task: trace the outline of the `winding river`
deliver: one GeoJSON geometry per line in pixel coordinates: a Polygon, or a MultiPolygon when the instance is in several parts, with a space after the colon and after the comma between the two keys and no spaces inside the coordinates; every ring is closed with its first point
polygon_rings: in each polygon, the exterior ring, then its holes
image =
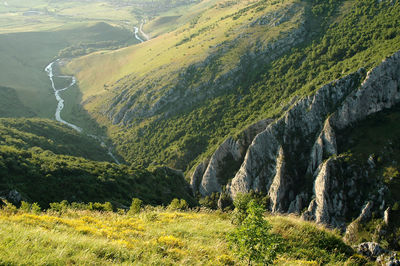
{"type": "MultiPolygon", "coordinates": [[[[53,66],[58,63],[61,59],[57,59],[46,66],[45,70],[50,80],[57,102],[57,106],[56,110],[55,115],[56,120],[68,126],[81,133],[84,132],[82,128],[66,121],[61,117],[61,112],[64,107],[64,100],[60,95],[60,93],[67,90],[76,84],[76,77],[72,76],[59,75],[55,76],[53,66]],[[54,78],[70,79],[71,80],[68,86],[57,90],[55,83],[54,78]]],[[[86,134],[95,139],[99,142],[101,146],[107,149],[107,153],[117,164],[121,164],[112,152],[112,148],[107,146],[101,137],[90,134],[86,134]]],[[[145,42],[138,35],[139,31],[148,41],[148,37],[142,30],[142,26],[143,28],[144,21],[140,24],[140,28],[134,26],[134,37],[141,42],[145,42]]]]}
{"type": "Polygon", "coordinates": [[[61,116],[61,111],[63,110],[64,106],[64,100],[60,97],[60,92],[64,91],[76,84],[76,80],[74,76],[54,76],[53,68],[54,64],[58,62],[59,60],[58,58],[57,60],[50,63],[45,69],[51,82],[52,87],[57,101],[58,102],[56,110],[55,115],[56,120],[64,124],[65,124],[79,132],[83,132],[82,128],[79,127],[62,119],[61,116]],[[69,79],[71,79],[71,80],[70,84],[66,87],[61,89],[57,89],[55,86],[54,77],[69,79]]]}
{"type": "Polygon", "coordinates": [[[134,27],[134,37],[141,42],[142,42],[149,40],[149,36],[148,35],[144,33],[142,29],[144,24],[145,24],[145,20],[143,20],[139,28],[138,27],[134,27]],[[139,33],[143,36],[145,40],[143,40],[143,39],[139,37],[138,33],[139,33]]]}
{"type": "MultiPolygon", "coordinates": [[[[66,121],[61,117],[61,112],[64,107],[64,99],[60,95],[61,92],[66,90],[70,88],[76,84],[76,78],[73,76],[58,75],[54,75],[53,66],[61,59],[57,59],[49,64],[45,69],[50,80],[57,102],[57,106],[56,110],[55,115],[56,120],[68,126],[81,133],[84,132],[82,128],[66,121]],[[55,83],[54,78],[58,78],[69,79],[71,80],[68,86],[57,90],[55,83]]],[[[107,154],[116,162],[114,163],[121,164],[112,152],[112,149],[106,145],[104,141],[99,137],[94,135],[88,134],[87,135],[95,139],[99,142],[101,146],[107,149],[107,154]]]]}

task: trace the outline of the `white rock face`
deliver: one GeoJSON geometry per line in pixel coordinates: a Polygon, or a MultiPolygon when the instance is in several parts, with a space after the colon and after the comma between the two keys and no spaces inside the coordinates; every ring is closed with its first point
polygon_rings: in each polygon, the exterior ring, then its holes
{"type": "MultiPolygon", "coordinates": [[[[335,109],[357,85],[360,78],[360,74],[356,73],[324,86],[314,95],[301,99],[290,108],[284,116],[268,126],[266,130],[257,135],[248,149],[243,163],[240,169],[235,176],[230,186],[230,192],[233,198],[238,193],[243,193],[247,192],[251,189],[263,191],[269,191],[273,180],[276,174],[277,159],[279,147],[283,147],[286,157],[287,166],[284,175],[291,176],[292,182],[286,182],[287,188],[275,190],[273,191],[285,191],[286,197],[280,197],[280,203],[274,203],[285,207],[284,209],[280,208],[280,211],[286,211],[290,204],[301,191],[297,191],[295,184],[303,179],[306,174],[312,152],[312,147],[316,146],[314,153],[314,165],[323,160],[324,151],[329,151],[326,153],[336,153],[336,147],[335,137],[329,123],[325,123],[326,116],[335,111],[335,109]],[[320,148],[314,137],[325,128],[326,132],[320,134],[320,148]],[[263,184],[265,187],[257,187],[253,184],[263,184]],[[293,199],[288,196],[293,195],[293,199]]],[[[270,197],[275,197],[271,192],[270,197]]]]}
{"type": "Polygon", "coordinates": [[[282,198],[286,196],[286,192],[288,192],[284,190],[288,187],[288,183],[291,181],[289,177],[285,176],[285,161],[284,152],[282,147],[280,147],[278,156],[276,164],[276,173],[274,178],[270,187],[269,194],[271,201],[271,208],[273,212],[283,211],[283,207],[281,206],[282,200],[282,198]]]}
{"type": "MultiPolygon", "coordinates": [[[[365,78],[363,68],[355,73],[325,85],[314,94],[299,100],[291,106],[282,117],[267,125],[265,129],[255,136],[245,153],[242,163],[231,182],[227,184],[227,191],[233,199],[239,193],[245,193],[251,190],[267,192],[271,199],[271,211],[300,213],[303,208],[309,207],[302,217],[322,223],[337,226],[343,225],[345,216],[351,204],[361,204],[367,200],[357,187],[361,184],[359,179],[369,173],[356,171],[348,178],[343,178],[346,169],[341,169],[339,162],[335,157],[337,153],[336,135],[337,130],[343,129],[365,118],[369,115],[391,107],[400,102],[400,51],[385,60],[377,67],[368,72],[365,78]],[[358,200],[351,203],[349,199],[358,200]]],[[[207,173],[202,179],[203,193],[208,193],[212,190],[218,191],[217,186],[225,185],[215,182],[219,166],[224,164],[221,156],[215,156],[210,162],[207,173]]],[[[231,143],[228,151],[233,155],[237,154],[238,148],[243,155],[243,145],[235,145],[231,143]]],[[[382,192],[375,199],[384,205],[382,192]]]]}
{"type": "Polygon", "coordinates": [[[228,156],[230,160],[239,161],[241,157],[239,150],[239,146],[233,138],[229,137],[217,150],[212,156],[209,163],[207,168],[202,178],[201,184],[199,188],[199,192],[203,195],[208,195],[214,192],[221,192],[222,187],[217,178],[221,173],[219,172],[223,170],[224,159],[225,161],[228,156]]]}
{"type": "Polygon", "coordinates": [[[323,161],[323,159],[332,155],[337,154],[336,136],[334,131],[331,126],[330,119],[329,117],[326,121],[323,129],[319,135],[312,149],[310,157],[310,162],[307,171],[308,174],[314,174],[314,172],[317,168],[323,161]]]}
{"type": "Polygon", "coordinates": [[[197,165],[197,166],[192,174],[190,184],[194,194],[199,190],[199,187],[201,183],[203,175],[207,168],[208,162],[209,161],[205,161],[197,165]]]}
{"type": "MultiPolygon", "coordinates": [[[[238,170],[239,166],[242,161],[249,145],[257,134],[265,129],[267,125],[271,122],[271,119],[264,119],[250,126],[240,133],[237,140],[235,140],[231,137],[227,138],[214,153],[209,161],[206,161],[198,165],[192,175],[191,182],[192,189],[199,192],[204,196],[209,195],[214,192],[221,192],[222,188],[226,183],[222,183],[218,180],[224,179],[222,177],[227,174],[226,169],[232,169],[235,165],[239,165],[235,170],[238,170]]],[[[232,172],[232,177],[236,173],[232,172]]]]}

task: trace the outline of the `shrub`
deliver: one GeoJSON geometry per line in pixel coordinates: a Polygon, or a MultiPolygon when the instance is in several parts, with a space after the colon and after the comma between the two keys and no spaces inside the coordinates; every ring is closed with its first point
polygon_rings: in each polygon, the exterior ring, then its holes
{"type": "Polygon", "coordinates": [[[141,202],[143,201],[137,198],[132,198],[132,202],[130,208],[128,212],[128,214],[135,214],[139,213],[142,207],[143,202],[141,202]]]}
{"type": "Polygon", "coordinates": [[[64,200],[60,202],[54,202],[49,204],[50,208],[49,210],[52,211],[60,213],[62,213],[66,212],[69,207],[69,204],[67,200],[64,200]]]}
{"type": "Polygon", "coordinates": [[[280,245],[280,241],[277,235],[270,233],[272,227],[263,217],[264,210],[261,206],[257,204],[255,200],[251,200],[248,204],[247,212],[248,214],[239,227],[236,228],[232,233],[228,235],[228,240],[235,253],[239,258],[247,260],[250,265],[253,262],[267,264],[272,264],[276,257],[278,248],[280,245]]]}
{"type": "Polygon", "coordinates": [[[29,213],[31,209],[31,204],[27,202],[23,201],[21,201],[21,205],[19,209],[21,211],[27,213],[29,213]]]}
{"type": "Polygon", "coordinates": [[[187,200],[181,199],[180,200],[176,198],[172,200],[168,207],[168,209],[173,210],[187,210],[189,207],[188,203],[185,201],[187,200]]]}
{"type": "Polygon", "coordinates": [[[214,210],[218,208],[218,205],[219,193],[214,193],[214,192],[209,196],[207,196],[199,199],[199,201],[200,205],[207,208],[212,209],[214,210]]]}
{"type": "Polygon", "coordinates": [[[34,202],[31,206],[30,211],[35,214],[37,214],[41,213],[41,208],[37,202],[34,202]]]}
{"type": "Polygon", "coordinates": [[[96,202],[94,203],[89,203],[89,209],[91,210],[104,211],[108,211],[112,212],[113,210],[112,204],[110,202],[106,202],[102,204],[103,203],[96,202]]]}
{"type": "Polygon", "coordinates": [[[247,194],[238,194],[234,200],[234,202],[233,202],[235,207],[232,218],[232,223],[236,225],[241,225],[244,220],[247,216],[248,215],[247,211],[249,202],[251,201],[251,197],[249,193],[245,193],[247,194]]]}
{"type": "Polygon", "coordinates": [[[2,210],[7,213],[11,214],[15,214],[17,211],[17,207],[15,206],[11,203],[6,200],[3,200],[4,205],[2,206],[2,210]]]}

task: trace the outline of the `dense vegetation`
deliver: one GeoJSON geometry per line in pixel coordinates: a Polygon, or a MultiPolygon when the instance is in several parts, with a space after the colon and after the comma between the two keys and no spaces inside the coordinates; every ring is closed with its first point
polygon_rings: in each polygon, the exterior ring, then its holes
{"type": "Polygon", "coordinates": [[[174,45],[164,51],[158,45],[160,40],[150,41],[140,48],[126,50],[108,55],[87,57],[76,62],[72,67],[80,68],[89,62],[96,64],[123,55],[141,61],[151,58],[142,65],[113,65],[114,69],[119,67],[126,76],[118,81],[116,76],[97,73],[95,68],[84,69],[77,77],[82,79],[81,88],[88,90],[87,98],[103,83],[110,85],[108,93],[84,106],[101,123],[107,126],[120,154],[128,161],[147,165],[164,163],[170,166],[188,171],[198,162],[211,154],[227,136],[238,134],[246,125],[264,118],[278,116],[283,108],[293,99],[310,93],[326,82],[339,78],[362,67],[369,69],[400,48],[400,3],[389,1],[307,1],[295,2],[285,1],[281,6],[268,2],[246,3],[245,7],[226,2],[223,6],[214,6],[163,40],[168,48],[170,38],[174,45]],[[250,56],[260,52],[266,46],[283,37],[299,25],[303,25],[306,31],[304,41],[273,61],[264,63],[264,57],[250,56]],[[112,108],[116,113],[133,104],[126,101],[116,107],[111,98],[117,99],[127,89],[141,111],[140,101],[145,107],[142,116],[135,114],[131,120],[124,121],[129,127],[125,129],[124,125],[114,126],[97,111],[112,108]],[[260,28],[252,27],[252,23],[263,14],[270,14],[271,9],[278,13],[279,8],[289,8],[292,4],[299,14],[304,6],[304,16],[296,17],[279,25],[280,33],[269,31],[271,27],[260,28]],[[170,86],[182,91],[180,101],[190,103],[173,102],[151,116],[146,113],[163,90],[170,86]],[[176,51],[186,55],[186,66],[177,58],[174,66],[168,65],[170,53],[178,57],[176,51]],[[214,84],[216,79],[234,69],[234,65],[243,71],[214,84]],[[246,29],[252,38],[244,38],[232,29],[233,25],[246,29]],[[139,96],[141,83],[152,96],[139,96]],[[194,54],[204,62],[199,64],[192,60],[194,54]],[[143,81],[135,76],[142,74],[148,76],[143,81]],[[142,51],[146,58],[137,57],[137,51],[142,51]],[[193,95],[194,100],[184,98],[186,94],[193,95]],[[216,36],[212,41],[208,36],[211,32],[216,36]],[[232,79],[236,82],[224,88],[232,79]],[[96,80],[87,78],[92,73],[96,80]],[[216,15],[210,19],[206,14],[216,15]],[[219,28],[213,27],[218,22],[219,28]],[[199,48],[195,43],[202,43],[199,48]],[[160,64],[165,66],[157,68],[160,64]]]}
{"type": "Polygon", "coordinates": [[[55,154],[82,157],[90,160],[105,161],[112,161],[112,158],[107,154],[107,150],[96,140],[88,136],[83,135],[68,127],[59,123],[50,120],[35,118],[26,119],[22,118],[17,119],[9,118],[0,118],[0,145],[5,146],[11,146],[21,150],[27,150],[36,149],[47,150],[55,154]]]}
{"type": "Polygon", "coordinates": [[[59,123],[41,119],[0,119],[0,191],[7,194],[11,190],[17,190],[27,202],[38,202],[40,206],[47,207],[51,202],[64,200],[82,202],[96,201],[101,202],[109,201],[118,206],[129,206],[131,197],[138,197],[148,204],[168,204],[172,199],[177,197],[186,199],[190,204],[194,204],[182,175],[167,168],[158,168],[151,171],[134,167],[106,162],[111,160],[106,151],[96,140],[86,137],[59,123]]]}

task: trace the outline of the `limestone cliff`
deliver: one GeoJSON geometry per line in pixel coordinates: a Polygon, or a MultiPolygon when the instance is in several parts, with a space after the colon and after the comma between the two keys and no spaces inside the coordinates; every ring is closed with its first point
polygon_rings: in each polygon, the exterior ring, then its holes
{"type": "MultiPolygon", "coordinates": [[[[209,189],[200,188],[201,195],[205,195],[221,190],[224,185],[228,194],[233,198],[239,193],[245,193],[251,190],[268,193],[271,200],[271,210],[279,212],[300,212],[308,206],[308,210],[303,214],[304,218],[335,226],[341,226],[352,213],[361,211],[363,205],[373,197],[376,202],[375,206],[384,205],[383,196],[358,190],[357,187],[366,182],[363,178],[369,174],[362,166],[347,165],[341,157],[336,158],[337,150],[336,140],[338,131],[350,126],[370,115],[391,107],[400,102],[400,50],[367,73],[362,69],[352,74],[323,86],[313,94],[297,101],[281,117],[269,124],[255,136],[242,157],[237,144],[230,145],[230,152],[236,162],[240,160],[241,166],[227,183],[215,182],[224,162],[221,156],[216,155],[226,148],[219,148],[209,162],[210,170],[203,175],[201,183],[208,184],[209,189]]],[[[377,181],[370,186],[376,191],[384,191],[383,185],[377,181]]],[[[221,147],[228,145],[224,143],[221,147]]]]}

